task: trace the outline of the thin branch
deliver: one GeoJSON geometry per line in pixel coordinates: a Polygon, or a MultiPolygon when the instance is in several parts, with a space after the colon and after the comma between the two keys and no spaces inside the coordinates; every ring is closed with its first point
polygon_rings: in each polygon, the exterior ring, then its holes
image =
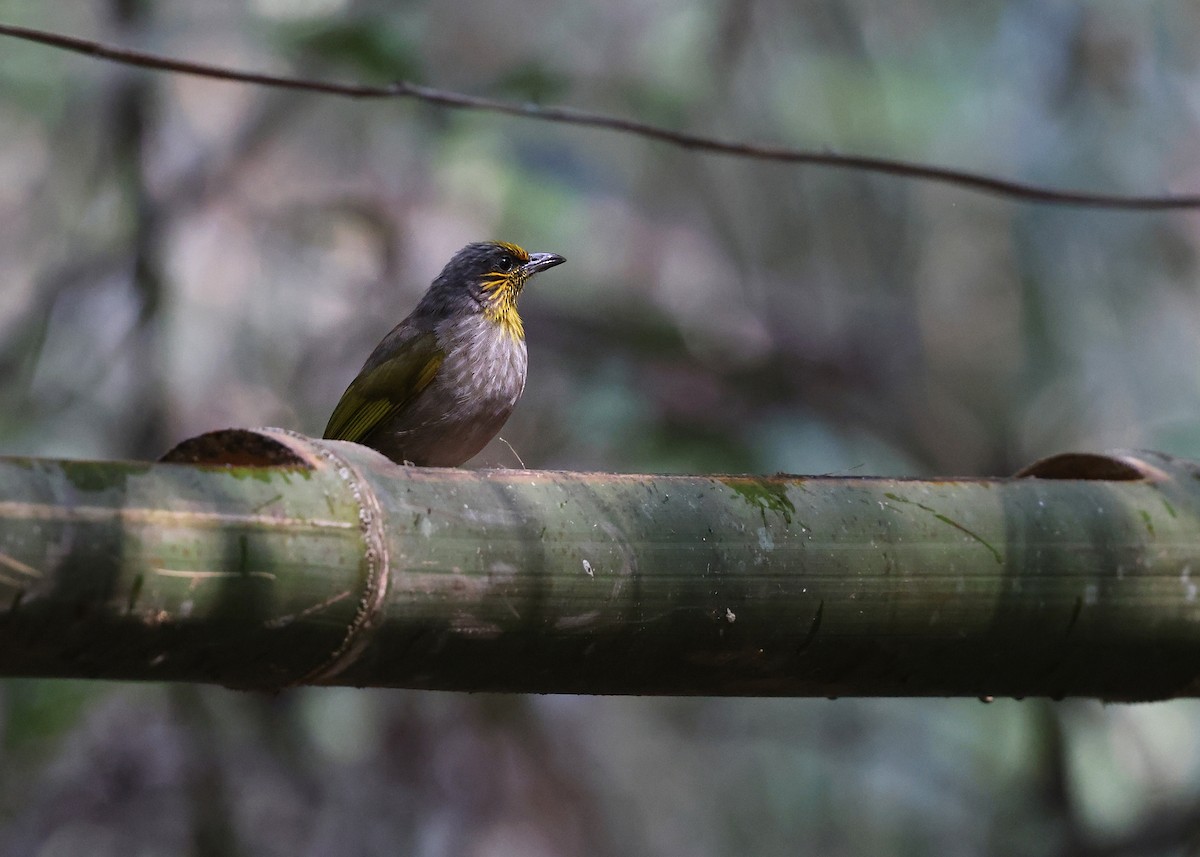
{"type": "Polygon", "coordinates": [[[220,80],[356,98],[409,98],[449,108],[485,111],[545,121],[611,130],[696,151],[766,161],[850,169],[948,184],[972,191],[1037,203],[1128,210],[1159,210],[1200,208],[1200,195],[1132,196],[1057,189],[972,172],[887,158],[809,150],[725,140],[681,132],[643,122],[566,107],[545,106],[470,95],[401,81],[385,86],[342,83],[235,70],[110,46],[94,41],[7,24],[0,24],[0,34],[128,65],[220,80]]]}

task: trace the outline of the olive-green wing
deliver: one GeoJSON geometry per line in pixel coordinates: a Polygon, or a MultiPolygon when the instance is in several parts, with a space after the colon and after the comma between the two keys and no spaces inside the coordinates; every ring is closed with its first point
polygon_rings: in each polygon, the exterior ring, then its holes
{"type": "Polygon", "coordinates": [[[392,356],[376,361],[372,359],[344,393],[329,420],[324,432],[324,438],[361,442],[381,424],[400,414],[406,406],[432,382],[445,356],[433,332],[423,332],[397,342],[393,337],[387,338],[377,351],[394,350],[392,356]]]}

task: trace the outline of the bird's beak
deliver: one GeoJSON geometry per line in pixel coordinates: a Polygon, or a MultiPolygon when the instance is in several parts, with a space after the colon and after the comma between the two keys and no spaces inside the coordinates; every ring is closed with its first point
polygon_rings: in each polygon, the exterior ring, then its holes
{"type": "Polygon", "coordinates": [[[563,263],[567,260],[561,255],[551,253],[532,253],[528,262],[522,266],[522,270],[526,277],[563,263]]]}

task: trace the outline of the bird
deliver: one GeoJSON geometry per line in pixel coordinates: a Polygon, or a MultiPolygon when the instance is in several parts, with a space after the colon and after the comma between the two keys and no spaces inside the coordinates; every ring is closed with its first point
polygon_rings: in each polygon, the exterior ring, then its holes
{"type": "Polygon", "coordinates": [[[517,299],[531,276],[567,261],[556,253],[530,253],[513,243],[490,241],[469,244],[454,254],[408,316],[392,329],[372,352],[335,407],[322,436],[327,439],[353,441],[375,449],[399,464],[456,468],[477,454],[501,429],[524,391],[527,371],[527,353],[523,323],[517,309],[517,299]]]}

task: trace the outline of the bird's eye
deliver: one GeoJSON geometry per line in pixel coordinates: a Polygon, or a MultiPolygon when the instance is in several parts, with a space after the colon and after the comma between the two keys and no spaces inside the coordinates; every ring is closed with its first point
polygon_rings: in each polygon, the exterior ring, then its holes
{"type": "Polygon", "coordinates": [[[497,261],[497,270],[504,273],[512,271],[515,265],[515,261],[513,257],[509,255],[504,255],[497,261]]]}

